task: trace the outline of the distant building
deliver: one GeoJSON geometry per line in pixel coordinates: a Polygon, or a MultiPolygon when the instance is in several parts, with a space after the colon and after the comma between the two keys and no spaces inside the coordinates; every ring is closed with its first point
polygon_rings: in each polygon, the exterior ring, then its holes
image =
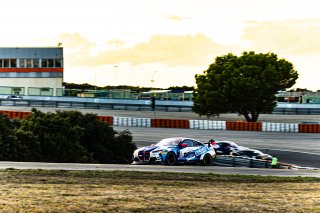
{"type": "Polygon", "coordinates": [[[0,94],[25,95],[62,96],[63,68],[63,47],[33,48],[22,48],[0,48],[0,94]]]}

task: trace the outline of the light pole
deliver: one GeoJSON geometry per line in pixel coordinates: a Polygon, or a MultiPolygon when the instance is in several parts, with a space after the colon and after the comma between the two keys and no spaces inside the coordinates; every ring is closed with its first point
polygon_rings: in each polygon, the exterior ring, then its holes
{"type": "Polygon", "coordinates": [[[154,80],[155,76],[155,75],[157,71],[153,71],[151,79],[151,89],[153,89],[154,85],[154,84],[155,78],[154,80]]]}
{"type": "Polygon", "coordinates": [[[115,87],[117,83],[117,73],[118,65],[114,65],[115,79],[115,87]]]}
{"type": "MultiPolygon", "coordinates": [[[[155,109],[156,103],[155,105],[156,101],[156,96],[155,92],[154,92],[151,98],[151,102],[153,113],[153,117],[156,118],[155,109]]],[[[151,89],[153,89],[154,85],[156,71],[153,71],[151,79],[151,89]]]]}

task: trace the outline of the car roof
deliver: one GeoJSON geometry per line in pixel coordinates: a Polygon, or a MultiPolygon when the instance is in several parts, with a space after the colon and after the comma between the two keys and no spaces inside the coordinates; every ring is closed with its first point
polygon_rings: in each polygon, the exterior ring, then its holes
{"type": "Polygon", "coordinates": [[[224,141],[216,141],[216,143],[226,143],[233,144],[239,146],[238,144],[232,141],[228,141],[222,140],[224,141]]]}
{"type": "Polygon", "coordinates": [[[172,137],[168,138],[164,138],[159,141],[166,140],[178,140],[179,142],[183,140],[187,140],[187,139],[196,141],[201,143],[199,140],[191,138],[185,137],[172,137]]]}
{"type": "Polygon", "coordinates": [[[241,150],[242,151],[248,151],[261,154],[265,154],[259,150],[250,148],[247,149],[241,150]]]}

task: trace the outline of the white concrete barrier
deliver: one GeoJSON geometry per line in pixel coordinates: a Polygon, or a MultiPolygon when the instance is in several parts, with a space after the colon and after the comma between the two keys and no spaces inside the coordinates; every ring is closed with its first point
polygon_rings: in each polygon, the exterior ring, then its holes
{"type": "Polygon", "coordinates": [[[220,121],[202,120],[189,120],[189,128],[192,129],[198,129],[211,130],[209,129],[218,130],[226,130],[226,121],[220,121]]]}
{"type": "Polygon", "coordinates": [[[141,127],[151,127],[151,118],[142,118],[124,117],[115,117],[117,116],[113,117],[113,125],[116,126],[124,126],[141,127]]]}
{"type": "Polygon", "coordinates": [[[299,127],[298,123],[276,123],[262,122],[262,131],[273,132],[299,132],[299,127]]]}

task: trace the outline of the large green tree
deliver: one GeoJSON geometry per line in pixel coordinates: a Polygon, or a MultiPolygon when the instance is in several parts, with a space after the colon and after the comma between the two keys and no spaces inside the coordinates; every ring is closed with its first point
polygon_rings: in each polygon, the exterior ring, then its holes
{"type": "Polygon", "coordinates": [[[216,58],[214,63],[210,65],[208,69],[203,74],[195,75],[197,87],[194,91],[194,100],[193,111],[201,115],[217,115],[221,113],[236,112],[244,116],[247,121],[253,122],[257,121],[260,113],[267,112],[271,112],[276,105],[276,98],[275,94],[280,90],[284,90],[293,86],[298,78],[298,73],[294,69],[293,64],[283,59],[278,59],[277,55],[273,53],[269,53],[265,54],[261,53],[257,54],[254,52],[244,52],[241,56],[237,56],[230,53],[216,58]]]}

